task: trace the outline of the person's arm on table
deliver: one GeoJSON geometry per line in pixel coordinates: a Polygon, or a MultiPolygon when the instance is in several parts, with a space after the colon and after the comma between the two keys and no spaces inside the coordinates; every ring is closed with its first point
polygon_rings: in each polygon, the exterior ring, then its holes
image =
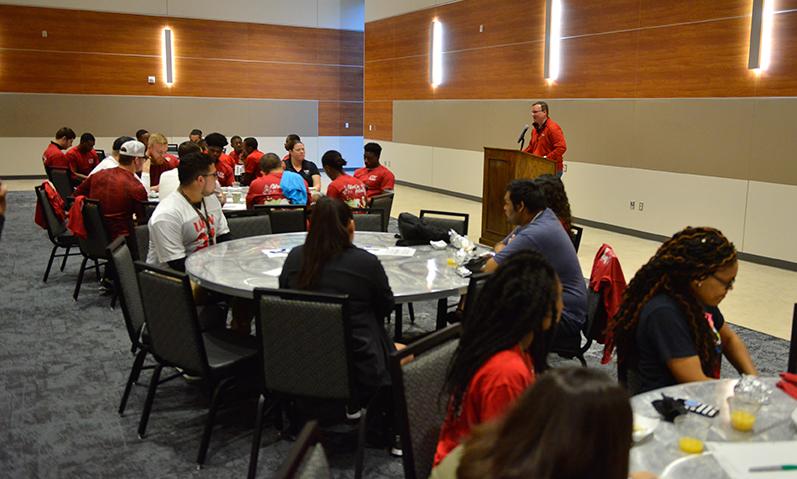
{"type": "Polygon", "coordinates": [[[739,337],[727,324],[723,324],[719,332],[722,343],[723,353],[739,373],[754,375],[758,374],[747,349],[743,341],[739,337]]]}

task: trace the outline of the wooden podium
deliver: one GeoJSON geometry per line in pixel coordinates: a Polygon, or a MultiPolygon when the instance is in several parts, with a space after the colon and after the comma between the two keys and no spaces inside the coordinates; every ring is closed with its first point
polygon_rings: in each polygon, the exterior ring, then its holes
{"type": "Polygon", "coordinates": [[[485,245],[492,246],[503,239],[511,231],[512,227],[507,221],[503,210],[506,188],[510,181],[523,178],[532,179],[544,174],[555,174],[555,162],[542,157],[516,150],[497,148],[484,147],[484,168],[482,210],[482,232],[479,242],[485,245]]]}

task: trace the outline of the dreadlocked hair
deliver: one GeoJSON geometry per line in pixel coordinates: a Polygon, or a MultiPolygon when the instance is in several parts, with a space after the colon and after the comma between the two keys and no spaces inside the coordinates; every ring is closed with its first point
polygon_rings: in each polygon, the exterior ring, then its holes
{"type": "Polygon", "coordinates": [[[719,230],[708,227],[687,227],[662,244],[655,254],[636,274],[628,285],[618,312],[608,326],[615,334],[619,364],[632,369],[637,368],[638,358],[636,334],[640,313],[647,302],[657,294],[664,293],[678,304],[685,315],[705,374],[710,377],[719,365],[722,356],[716,351],[716,338],[704,316],[704,307],[692,292],[690,281],[702,280],[717,271],[738,261],[735,247],[719,230]]]}
{"type": "Polygon", "coordinates": [[[487,279],[472,308],[467,311],[462,323],[463,330],[458,347],[451,360],[441,395],[449,398],[449,414],[459,415],[465,393],[474,374],[496,353],[513,348],[530,333],[534,334],[530,351],[536,373],[546,370],[547,346],[542,322],[548,317],[555,319],[557,315],[558,277],[554,269],[539,252],[521,251],[511,256],[487,279]]]}

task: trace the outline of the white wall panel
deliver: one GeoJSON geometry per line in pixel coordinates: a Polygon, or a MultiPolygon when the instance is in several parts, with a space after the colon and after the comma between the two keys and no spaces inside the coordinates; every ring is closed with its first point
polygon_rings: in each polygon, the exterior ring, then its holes
{"type": "Polygon", "coordinates": [[[797,186],[783,185],[750,181],[746,215],[745,251],[753,254],[782,259],[793,262],[797,262],[797,224],[794,220],[795,216],[794,209],[797,204],[797,186]]]}
{"type": "Polygon", "coordinates": [[[321,157],[327,150],[335,150],[339,151],[347,162],[346,168],[359,168],[363,166],[363,137],[343,137],[323,136],[318,138],[318,150],[317,165],[321,169],[321,157]]]}
{"type": "Polygon", "coordinates": [[[450,191],[481,197],[483,192],[483,153],[445,148],[433,148],[432,179],[431,186],[450,191]]]}
{"type": "Polygon", "coordinates": [[[453,3],[460,0],[365,0],[365,21],[368,22],[399,15],[410,12],[426,9],[432,7],[449,3],[453,3]]]}
{"type": "Polygon", "coordinates": [[[433,152],[431,147],[412,145],[376,140],[372,140],[365,138],[364,142],[374,141],[380,144],[383,149],[380,160],[387,167],[393,172],[397,180],[404,181],[420,185],[432,186],[433,152]]]}

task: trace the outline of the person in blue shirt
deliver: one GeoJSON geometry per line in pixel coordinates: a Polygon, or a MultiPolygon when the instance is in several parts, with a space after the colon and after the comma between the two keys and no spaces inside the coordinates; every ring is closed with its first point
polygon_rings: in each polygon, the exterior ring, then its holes
{"type": "Polygon", "coordinates": [[[539,185],[532,180],[522,179],[510,181],[505,194],[504,211],[510,224],[517,225],[511,233],[494,247],[496,254],[485,263],[485,271],[491,272],[517,251],[532,250],[540,252],[555,269],[562,283],[564,307],[561,320],[557,328],[554,350],[572,351],[580,346],[582,328],[586,322],[587,310],[587,300],[586,285],[574,246],[568,233],[552,210],[546,207],[545,198],[539,185]]]}

